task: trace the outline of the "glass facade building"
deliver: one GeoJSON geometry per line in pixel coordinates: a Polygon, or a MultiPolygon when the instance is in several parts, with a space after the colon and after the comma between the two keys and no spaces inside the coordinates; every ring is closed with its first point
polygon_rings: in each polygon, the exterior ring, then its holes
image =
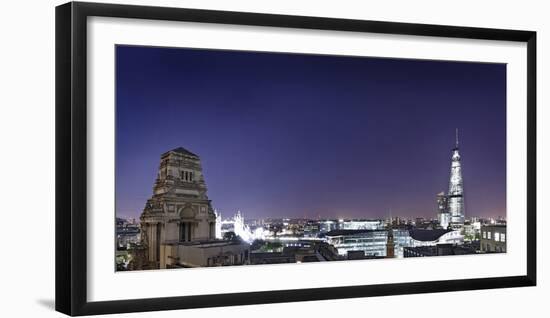
{"type": "Polygon", "coordinates": [[[365,256],[382,257],[386,257],[387,231],[385,230],[335,230],[326,234],[327,243],[337,248],[339,255],[346,255],[350,251],[364,251],[365,256]]]}
{"type": "Polygon", "coordinates": [[[451,222],[455,224],[464,224],[464,193],[461,162],[461,157],[459,153],[458,136],[458,131],[457,129],[456,142],[455,147],[452,154],[451,161],[451,170],[449,183],[448,200],[448,210],[451,218],[451,222]]]}

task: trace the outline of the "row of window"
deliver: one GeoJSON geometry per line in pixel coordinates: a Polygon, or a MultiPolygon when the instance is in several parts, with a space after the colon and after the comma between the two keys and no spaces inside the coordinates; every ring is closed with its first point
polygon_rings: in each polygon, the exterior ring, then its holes
{"type": "Polygon", "coordinates": [[[192,171],[181,171],[181,179],[185,181],[191,182],[194,181],[194,172],[192,171]]]}
{"type": "Polygon", "coordinates": [[[494,239],[494,241],[501,242],[505,242],[506,237],[505,233],[494,232],[494,236],[492,232],[484,231],[482,231],[482,238],[491,240],[493,235],[494,239]]]}

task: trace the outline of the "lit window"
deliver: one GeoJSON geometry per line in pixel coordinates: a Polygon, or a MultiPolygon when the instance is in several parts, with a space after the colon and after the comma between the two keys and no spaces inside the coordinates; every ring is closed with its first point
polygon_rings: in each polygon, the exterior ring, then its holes
{"type": "Polygon", "coordinates": [[[496,232],[494,236],[494,240],[496,241],[500,241],[500,233],[496,232]]]}
{"type": "Polygon", "coordinates": [[[491,232],[487,232],[487,239],[491,239],[491,232]]]}
{"type": "Polygon", "coordinates": [[[486,233],[484,230],[482,233],[482,236],[485,240],[487,238],[486,233]]]}
{"type": "Polygon", "coordinates": [[[501,233],[500,238],[501,242],[505,242],[505,233],[501,233]]]}

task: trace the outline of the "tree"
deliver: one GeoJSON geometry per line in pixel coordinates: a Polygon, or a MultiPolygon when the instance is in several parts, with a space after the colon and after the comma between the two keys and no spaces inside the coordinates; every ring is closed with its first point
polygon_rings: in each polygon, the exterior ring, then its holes
{"type": "Polygon", "coordinates": [[[238,236],[233,231],[229,231],[229,232],[224,233],[223,238],[223,240],[232,241],[238,239],[238,236]]]}

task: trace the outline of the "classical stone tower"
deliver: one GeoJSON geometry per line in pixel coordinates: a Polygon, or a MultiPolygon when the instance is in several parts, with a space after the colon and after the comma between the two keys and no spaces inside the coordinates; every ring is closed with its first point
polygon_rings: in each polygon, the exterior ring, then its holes
{"type": "Polygon", "coordinates": [[[162,154],[157,176],[153,189],[153,195],[146,203],[140,218],[141,224],[142,241],[146,249],[146,256],[152,267],[158,268],[161,255],[161,245],[165,244],[198,241],[206,241],[215,239],[215,230],[216,216],[207,195],[207,190],[202,171],[200,159],[197,155],[181,147],[162,154]]]}
{"type": "Polygon", "coordinates": [[[449,183],[448,200],[448,212],[449,212],[452,224],[464,224],[465,211],[464,202],[464,194],[463,181],[461,167],[461,157],[459,153],[458,128],[456,131],[456,138],[455,147],[452,151],[451,164],[451,170],[449,183]]]}

